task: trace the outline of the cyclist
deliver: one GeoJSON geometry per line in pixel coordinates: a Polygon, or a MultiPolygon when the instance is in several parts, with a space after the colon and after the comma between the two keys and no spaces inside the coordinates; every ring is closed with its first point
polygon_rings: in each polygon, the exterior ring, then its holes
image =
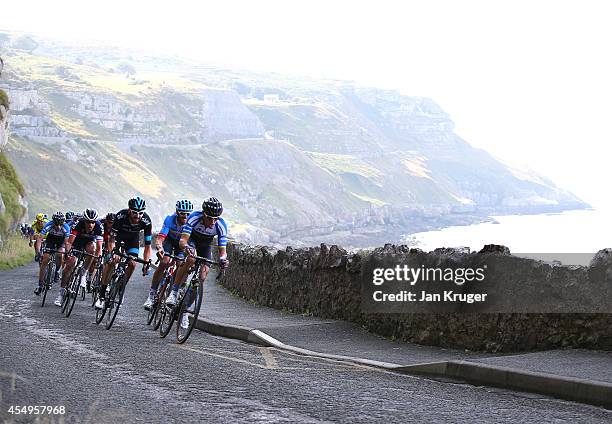
{"type": "Polygon", "coordinates": [[[166,217],[163,223],[163,225],[156,238],[156,245],[157,255],[160,260],[159,266],[155,271],[153,275],[149,296],[143,306],[147,311],[152,305],[161,279],[166,269],[171,263],[171,259],[163,254],[168,253],[175,256],[183,253],[179,250],[179,240],[181,237],[181,231],[193,209],[193,205],[191,201],[184,199],[176,202],[176,209],[175,213],[166,217]]]}
{"type": "Polygon", "coordinates": [[[76,224],[75,217],[76,213],[70,210],[65,213],[66,224],[67,223],[71,228],[72,230],[76,224]]]}
{"type": "MultiPolygon", "coordinates": [[[[151,220],[147,213],[145,212],[146,204],[145,200],[138,196],[128,201],[128,208],[124,209],[117,213],[113,224],[108,242],[108,248],[112,253],[116,241],[122,243],[127,255],[138,257],[140,244],[140,231],[144,231],[144,241],[145,245],[143,257],[144,261],[149,261],[151,256],[152,225],[151,220]]],[[[99,289],[100,296],[95,305],[96,309],[100,309],[104,307],[105,301],[106,288],[109,283],[112,276],[112,272],[121,259],[118,255],[113,255],[111,260],[106,263],[104,267],[100,290],[99,289]]],[[[126,285],[129,280],[136,266],[136,262],[130,259],[126,273],[126,285]]],[[[143,276],[148,269],[148,265],[143,265],[143,276]]]]}
{"type": "Polygon", "coordinates": [[[104,250],[109,250],[105,247],[107,247],[109,238],[110,238],[111,230],[115,220],[115,214],[113,213],[109,213],[105,216],[106,217],[100,220],[100,221],[103,227],[104,233],[103,237],[104,245],[104,250]]]}
{"type": "MultiPolygon", "coordinates": [[[[219,265],[225,269],[229,264],[226,251],[228,228],[226,223],[220,216],[224,210],[220,201],[214,197],[210,197],[202,203],[202,211],[195,211],[188,217],[187,222],[183,227],[178,249],[186,251],[189,255],[177,271],[173,288],[171,293],[166,300],[166,305],[175,305],[178,290],[184,283],[191,267],[195,262],[194,254],[212,260],[212,250],[214,236],[218,238],[219,265]]],[[[204,264],[200,269],[199,281],[203,284],[210,268],[204,264]]],[[[189,325],[186,314],[180,326],[184,327],[189,325]]],[[[193,301],[190,308],[194,307],[193,301]]]]}
{"type": "Polygon", "coordinates": [[[40,234],[48,220],[45,219],[46,214],[42,213],[38,213],[35,218],[31,225],[30,240],[29,244],[31,248],[33,242],[34,242],[35,254],[35,261],[39,262],[40,256],[40,251],[42,243],[44,237],[40,234]]]}
{"type": "MultiPolygon", "coordinates": [[[[84,251],[96,257],[101,256],[103,236],[102,227],[98,219],[98,212],[94,209],[86,209],[83,214],[83,217],[73,229],[65,247],[67,252],[71,252],[72,249],[84,251]]],[[[66,290],[65,288],[71,275],[71,273],[76,264],[77,259],[73,254],[67,257],[62,279],[60,292],[55,302],[56,305],[61,306],[62,300],[66,290]]],[[[93,257],[88,257],[85,261],[84,268],[89,276],[88,282],[91,278],[91,273],[95,262],[93,257]]],[[[81,277],[81,286],[86,286],[86,277],[85,273],[81,277]]]]}
{"type": "MultiPolygon", "coordinates": [[[[70,228],[65,222],[64,214],[60,211],[59,211],[52,215],[52,220],[46,224],[40,234],[46,239],[45,244],[47,248],[57,251],[57,266],[54,273],[53,282],[56,283],[59,281],[59,270],[62,265],[65,240],[70,236],[70,228]]],[[[41,259],[40,265],[38,286],[34,292],[37,296],[41,293],[44,282],[44,275],[46,267],[50,259],[50,254],[45,252],[41,259]]]]}

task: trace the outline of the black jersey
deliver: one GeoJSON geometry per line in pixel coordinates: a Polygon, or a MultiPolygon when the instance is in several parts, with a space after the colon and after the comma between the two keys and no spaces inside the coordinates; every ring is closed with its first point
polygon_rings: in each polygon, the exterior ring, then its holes
{"type": "Polygon", "coordinates": [[[103,231],[102,226],[99,221],[95,221],[94,227],[91,232],[86,232],[86,226],[87,220],[82,219],[71,229],[71,234],[76,236],[74,242],[72,246],[80,250],[86,245],[92,242],[102,240],[103,238],[103,231]]]}
{"type": "Polygon", "coordinates": [[[135,225],[130,222],[129,212],[127,208],[117,213],[112,228],[113,234],[114,232],[118,241],[127,243],[126,245],[134,246],[139,244],[139,237],[140,231],[144,231],[144,239],[145,245],[150,245],[152,237],[152,226],[151,219],[146,212],[135,225]]]}

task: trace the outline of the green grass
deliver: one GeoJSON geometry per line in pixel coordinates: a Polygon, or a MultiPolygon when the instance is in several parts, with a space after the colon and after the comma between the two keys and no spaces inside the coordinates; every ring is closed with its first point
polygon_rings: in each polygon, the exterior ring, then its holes
{"type": "Polygon", "coordinates": [[[0,234],[7,234],[10,227],[21,219],[24,213],[24,209],[19,202],[19,197],[25,194],[24,188],[20,181],[14,168],[4,153],[0,152],[0,193],[6,209],[0,216],[0,234]]]}
{"type": "Polygon", "coordinates": [[[28,246],[28,242],[18,234],[14,233],[8,236],[0,247],[0,270],[6,270],[27,264],[33,260],[34,254],[34,250],[28,246]]]}
{"type": "Polygon", "coordinates": [[[8,111],[9,107],[9,103],[10,104],[8,96],[6,92],[1,89],[0,90],[0,105],[3,105],[8,111]]]}

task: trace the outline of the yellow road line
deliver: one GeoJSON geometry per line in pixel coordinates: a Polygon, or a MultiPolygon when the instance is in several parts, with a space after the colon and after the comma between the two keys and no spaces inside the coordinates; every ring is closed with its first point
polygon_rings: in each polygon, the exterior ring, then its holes
{"type": "Polygon", "coordinates": [[[278,364],[271,351],[270,348],[266,347],[260,347],[259,350],[265,361],[267,370],[268,369],[278,369],[278,364]]]}

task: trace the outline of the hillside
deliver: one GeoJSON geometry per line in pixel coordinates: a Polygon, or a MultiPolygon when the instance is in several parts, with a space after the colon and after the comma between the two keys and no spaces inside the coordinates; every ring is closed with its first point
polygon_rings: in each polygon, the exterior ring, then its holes
{"type": "Polygon", "coordinates": [[[395,241],[402,234],[450,225],[477,222],[492,214],[545,212],[587,207],[579,199],[542,177],[515,171],[455,135],[452,119],[430,98],[404,96],[397,92],[357,86],[351,82],[296,79],[278,75],[225,70],[173,58],[156,57],[138,52],[95,46],[74,46],[30,37],[31,42],[23,42],[23,35],[12,34],[0,48],[6,62],[5,77],[0,85],[10,94],[12,105],[11,139],[7,152],[24,181],[33,210],[71,206],[79,209],[93,204],[103,210],[122,208],[126,198],[137,191],[146,197],[156,219],[169,210],[177,197],[187,196],[197,201],[213,193],[224,201],[236,235],[249,241],[279,243],[316,243],[329,238],[349,245],[364,246],[376,241],[395,241]]]}

